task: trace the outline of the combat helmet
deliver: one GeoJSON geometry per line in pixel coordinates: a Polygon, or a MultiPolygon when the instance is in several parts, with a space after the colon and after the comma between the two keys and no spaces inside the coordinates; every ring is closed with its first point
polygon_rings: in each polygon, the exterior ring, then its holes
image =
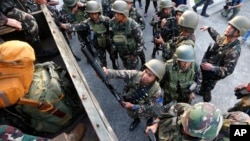
{"type": "Polygon", "coordinates": [[[198,24],[199,20],[199,15],[193,11],[191,10],[186,10],[182,15],[178,21],[178,25],[182,27],[190,29],[195,30],[198,24]]]}
{"type": "Polygon", "coordinates": [[[229,25],[230,24],[238,30],[239,30],[240,34],[240,36],[242,36],[246,33],[249,28],[250,30],[250,21],[247,17],[239,15],[239,16],[234,17],[233,19],[229,21],[229,25]]]}
{"type": "Polygon", "coordinates": [[[100,4],[96,1],[88,1],[86,4],[86,12],[89,13],[95,13],[102,12],[102,8],[100,4]]]}
{"type": "Polygon", "coordinates": [[[211,103],[203,102],[201,102],[194,105],[190,108],[184,112],[184,113],[181,117],[181,121],[183,128],[184,132],[188,133],[188,135],[206,140],[213,140],[218,134],[221,128],[223,123],[223,119],[221,113],[221,112],[216,106],[211,103]]]}
{"type": "Polygon", "coordinates": [[[77,0],[63,0],[64,4],[68,7],[73,7],[75,4],[76,6],[77,0]]]}
{"type": "Polygon", "coordinates": [[[160,2],[160,6],[159,7],[161,12],[164,8],[168,8],[173,7],[172,2],[171,0],[161,0],[160,2]]]}
{"type": "Polygon", "coordinates": [[[149,61],[145,63],[143,68],[147,68],[151,71],[157,76],[158,82],[162,79],[165,73],[165,66],[163,62],[157,59],[153,59],[149,60],[149,61]]]}
{"type": "Polygon", "coordinates": [[[186,45],[184,44],[180,46],[176,49],[175,56],[177,60],[185,62],[194,62],[195,60],[195,52],[194,48],[190,45],[186,45]]]}
{"type": "Polygon", "coordinates": [[[121,0],[116,0],[112,5],[112,9],[110,9],[114,12],[120,13],[126,16],[127,18],[129,15],[129,10],[128,6],[126,2],[121,0]]]}
{"type": "Polygon", "coordinates": [[[179,12],[183,13],[187,10],[189,9],[187,5],[183,4],[180,4],[175,10],[175,12],[179,12]]]}

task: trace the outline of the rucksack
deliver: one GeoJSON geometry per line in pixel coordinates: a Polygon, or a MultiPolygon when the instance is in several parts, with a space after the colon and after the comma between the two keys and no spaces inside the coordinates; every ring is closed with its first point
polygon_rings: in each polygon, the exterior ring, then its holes
{"type": "Polygon", "coordinates": [[[35,56],[33,48],[27,43],[22,41],[14,40],[12,41],[8,41],[0,45],[0,99],[0,108],[4,108],[13,105],[17,103],[18,99],[27,93],[31,84],[34,71],[34,66],[35,56]]]}
{"type": "Polygon", "coordinates": [[[60,129],[65,126],[69,124],[69,122],[73,116],[74,112],[78,110],[76,108],[73,113],[72,103],[68,102],[69,99],[67,98],[69,94],[73,97],[74,91],[70,91],[70,87],[74,85],[70,83],[72,81],[66,81],[65,77],[66,71],[58,67],[55,63],[51,61],[52,62],[46,62],[35,65],[35,70],[32,83],[28,93],[24,97],[20,99],[19,104],[16,108],[17,110],[23,117],[30,118],[31,127],[40,132],[56,133],[60,129]]]}

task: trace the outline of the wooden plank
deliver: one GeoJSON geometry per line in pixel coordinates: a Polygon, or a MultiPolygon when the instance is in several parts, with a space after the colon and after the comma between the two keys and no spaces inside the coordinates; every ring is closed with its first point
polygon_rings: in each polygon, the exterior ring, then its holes
{"type": "Polygon", "coordinates": [[[47,22],[50,28],[50,30],[59,50],[64,62],[73,82],[76,89],[88,116],[91,123],[100,141],[118,141],[118,140],[114,132],[104,114],[98,102],[90,89],[86,80],[72,53],[64,37],[55,23],[53,19],[50,14],[49,10],[47,9],[46,5],[41,5],[41,8],[43,12],[47,22]]]}
{"type": "Polygon", "coordinates": [[[0,26],[0,35],[2,35],[10,33],[16,31],[16,29],[12,27],[8,26],[0,26]]]}

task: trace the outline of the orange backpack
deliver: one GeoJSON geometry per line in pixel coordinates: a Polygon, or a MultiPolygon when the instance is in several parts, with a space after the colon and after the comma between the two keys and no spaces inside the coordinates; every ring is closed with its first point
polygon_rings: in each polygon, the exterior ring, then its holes
{"type": "Polygon", "coordinates": [[[0,45],[0,108],[2,108],[10,106],[17,103],[19,98],[21,97],[28,92],[30,86],[32,81],[34,71],[34,67],[35,55],[33,48],[27,43],[22,41],[14,40],[12,41],[8,41],[0,45]]]}

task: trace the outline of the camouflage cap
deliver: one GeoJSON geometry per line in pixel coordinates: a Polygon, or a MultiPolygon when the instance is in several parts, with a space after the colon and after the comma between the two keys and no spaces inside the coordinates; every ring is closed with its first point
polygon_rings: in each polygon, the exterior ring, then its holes
{"type": "Polygon", "coordinates": [[[216,107],[213,104],[205,102],[201,102],[191,106],[193,107],[189,109],[185,111],[185,112],[181,117],[181,124],[182,122],[184,132],[188,133],[188,135],[195,137],[196,137],[207,140],[211,140],[215,138],[218,134],[222,126],[223,121],[222,118],[221,111],[216,107]]]}

